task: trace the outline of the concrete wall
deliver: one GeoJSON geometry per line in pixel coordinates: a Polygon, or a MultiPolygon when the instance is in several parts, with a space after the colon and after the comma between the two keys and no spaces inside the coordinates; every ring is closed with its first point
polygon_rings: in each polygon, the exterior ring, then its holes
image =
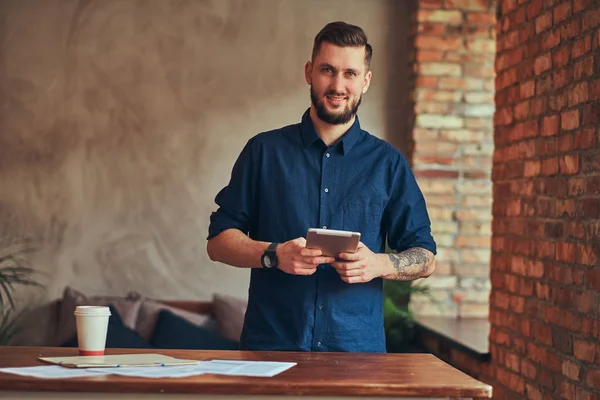
{"type": "MultiPolygon", "coordinates": [[[[70,1],[66,0],[7,0],[0,7],[0,239],[6,241],[19,236],[33,237],[41,246],[31,261],[34,267],[44,272],[45,292],[34,301],[57,298],[68,283],[89,294],[123,294],[132,289],[159,298],[208,299],[214,291],[245,297],[249,272],[209,261],[205,251],[207,228],[217,191],[227,183],[233,162],[246,141],[257,132],[297,122],[309,104],[309,91],[303,77],[303,67],[310,54],[315,33],[330,20],[343,20],[363,26],[374,47],[372,87],[363,102],[360,114],[363,128],[399,144],[405,135],[402,111],[407,94],[403,84],[408,69],[404,2],[391,0],[295,1],[289,0],[139,1],[117,0],[70,1]]],[[[21,290],[20,297],[32,296],[21,290]]]]}

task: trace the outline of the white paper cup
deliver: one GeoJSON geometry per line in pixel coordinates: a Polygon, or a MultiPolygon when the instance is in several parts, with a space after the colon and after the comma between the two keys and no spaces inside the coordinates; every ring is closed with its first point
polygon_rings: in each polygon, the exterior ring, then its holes
{"type": "Polygon", "coordinates": [[[75,312],[79,350],[80,356],[99,356],[104,355],[108,326],[109,318],[111,314],[109,307],[101,306],[77,306],[75,312]]]}

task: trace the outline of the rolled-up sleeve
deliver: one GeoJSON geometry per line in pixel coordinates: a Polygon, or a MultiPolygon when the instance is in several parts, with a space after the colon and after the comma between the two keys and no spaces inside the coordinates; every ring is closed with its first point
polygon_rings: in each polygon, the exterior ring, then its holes
{"type": "Polygon", "coordinates": [[[224,231],[232,228],[237,229],[247,234],[250,230],[256,215],[257,204],[258,174],[259,164],[253,140],[247,141],[247,143],[236,161],[232,170],[230,181],[216,196],[215,201],[218,207],[216,211],[211,214],[210,219],[209,230],[207,239],[209,240],[224,231]]]}
{"type": "Polygon", "coordinates": [[[395,182],[392,187],[392,194],[385,210],[384,222],[388,237],[388,244],[390,248],[399,252],[412,248],[418,247],[426,249],[436,255],[436,244],[431,233],[431,222],[427,211],[425,199],[405,158],[400,156],[394,175],[395,182]]]}

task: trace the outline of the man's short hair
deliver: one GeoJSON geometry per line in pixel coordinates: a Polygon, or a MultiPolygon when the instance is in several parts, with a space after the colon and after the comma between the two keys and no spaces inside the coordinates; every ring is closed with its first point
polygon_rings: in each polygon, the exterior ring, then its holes
{"type": "Polygon", "coordinates": [[[367,70],[369,69],[372,56],[372,48],[368,41],[366,33],[360,27],[339,21],[329,23],[315,36],[311,61],[313,62],[320,49],[323,42],[327,42],[340,47],[365,47],[365,65],[367,66],[367,70]]]}

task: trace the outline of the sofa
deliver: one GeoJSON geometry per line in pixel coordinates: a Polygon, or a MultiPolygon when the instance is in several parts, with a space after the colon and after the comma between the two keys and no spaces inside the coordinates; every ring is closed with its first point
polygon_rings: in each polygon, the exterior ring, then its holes
{"type": "Polygon", "coordinates": [[[245,299],[238,298],[223,294],[213,294],[212,301],[195,301],[152,299],[136,292],[130,292],[123,296],[89,296],[72,287],[66,286],[61,297],[29,313],[23,321],[21,334],[17,336],[15,344],[20,345],[55,346],[77,347],[76,322],[73,313],[76,307],[82,305],[101,305],[110,307],[111,314],[107,336],[107,348],[213,349],[218,350],[237,349],[239,342],[247,303],[245,299]]]}

